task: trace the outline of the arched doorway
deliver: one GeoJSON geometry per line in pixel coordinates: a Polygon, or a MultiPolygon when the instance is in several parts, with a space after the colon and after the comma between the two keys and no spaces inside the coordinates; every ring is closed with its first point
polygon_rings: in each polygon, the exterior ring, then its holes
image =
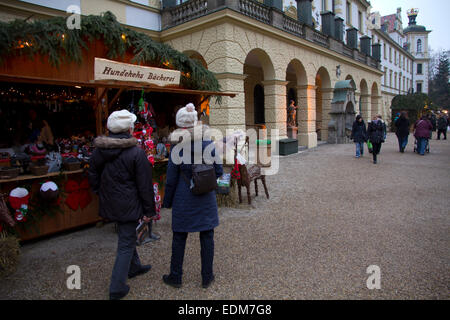
{"type": "Polygon", "coordinates": [[[369,105],[370,100],[369,99],[368,85],[365,79],[362,79],[360,83],[360,94],[359,101],[357,101],[358,104],[356,112],[360,114],[366,122],[370,117],[371,115],[371,109],[369,105]]]}
{"type": "Polygon", "coordinates": [[[254,105],[254,124],[258,125],[259,124],[265,124],[265,108],[264,89],[262,85],[258,84],[254,87],[253,97],[254,105]]]}
{"type": "Polygon", "coordinates": [[[248,54],[244,62],[243,72],[246,76],[244,81],[245,103],[245,123],[247,129],[254,128],[261,128],[261,125],[265,125],[268,120],[266,107],[267,101],[265,97],[264,82],[265,81],[274,79],[275,73],[273,65],[269,57],[266,52],[260,49],[253,49],[248,54]]]}

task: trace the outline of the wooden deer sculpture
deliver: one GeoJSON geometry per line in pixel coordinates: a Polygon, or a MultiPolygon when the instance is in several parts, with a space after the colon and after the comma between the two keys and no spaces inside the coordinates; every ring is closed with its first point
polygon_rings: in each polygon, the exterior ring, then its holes
{"type": "MultiPolygon", "coordinates": [[[[261,172],[261,167],[258,165],[239,165],[240,179],[237,180],[238,188],[239,202],[242,203],[241,190],[243,186],[246,187],[248,200],[248,204],[251,205],[250,185],[253,180],[255,185],[255,191],[257,197],[258,195],[258,189],[257,180],[261,180],[264,188],[267,199],[269,199],[269,195],[268,190],[266,184],[265,176],[261,172]]],[[[237,157],[237,139],[235,142],[235,152],[234,156],[235,162],[237,157]]],[[[248,147],[249,143],[249,137],[246,137],[246,141],[245,143],[248,147]]]]}

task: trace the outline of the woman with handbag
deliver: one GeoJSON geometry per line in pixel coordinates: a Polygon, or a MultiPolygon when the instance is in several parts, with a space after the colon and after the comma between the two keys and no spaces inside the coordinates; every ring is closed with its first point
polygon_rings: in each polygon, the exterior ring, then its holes
{"type": "MultiPolygon", "coordinates": [[[[180,148],[185,142],[171,148],[169,159],[163,208],[172,208],[172,227],[173,235],[170,274],[162,276],[164,283],[173,287],[180,288],[182,284],[182,271],[185,248],[188,233],[199,232],[201,245],[202,287],[207,289],[214,280],[213,266],[214,250],[214,230],[219,224],[216,193],[213,187],[206,193],[194,191],[201,186],[195,185],[197,164],[193,165],[194,161],[195,145],[201,140],[202,163],[207,163],[203,157],[206,148],[211,151],[211,156],[215,158],[215,150],[209,146],[213,141],[205,137],[206,126],[197,126],[198,115],[193,104],[190,103],[176,113],[176,124],[181,129],[174,132],[170,138],[171,142],[176,144],[180,141],[174,137],[179,133],[185,133],[183,141],[187,135],[190,139],[191,149],[190,159],[185,161],[182,153],[188,148],[180,148]],[[201,131],[201,135],[193,134],[201,131]]],[[[211,166],[215,187],[217,179],[223,174],[222,165],[215,162],[211,166]]]]}
{"type": "Polygon", "coordinates": [[[377,156],[380,152],[382,143],[384,143],[385,139],[384,124],[378,117],[379,116],[375,116],[371,122],[369,122],[368,127],[368,138],[372,144],[373,148],[372,154],[373,156],[373,163],[377,165],[377,156]]]}

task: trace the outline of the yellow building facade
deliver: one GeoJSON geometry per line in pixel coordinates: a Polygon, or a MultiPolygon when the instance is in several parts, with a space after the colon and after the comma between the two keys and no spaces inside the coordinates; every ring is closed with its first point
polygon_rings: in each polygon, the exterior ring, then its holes
{"type": "MultiPolygon", "coordinates": [[[[158,1],[132,1],[111,0],[93,1],[79,0],[81,14],[98,14],[108,10],[114,13],[122,23],[149,34],[153,39],[170,45],[175,49],[201,61],[209,70],[215,73],[223,91],[239,93],[234,98],[223,97],[221,105],[211,101],[209,124],[223,131],[227,129],[247,129],[265,125],[268,130],[277,129],[281,138],[287,137],[287,100],[294,100],[299,107],[297,116],[299,145],[311,148],[317,146],[319,140],[327,141],[333,89],[338,81],[352,79],[356,90],[356,113],[361,113],[366,121],[376,114],[386,115],[391,112],[381,107],[381,77],[383,73],[377,59],[362,53],[360,47],[350,47],[342,41],[303,23],[291,16],[286,15],[281,11],[253,0],[215,0],[203,1],[193,0],[168,8],[162,8],[158,1]],[[135,11],[143,17],[141,27],[129,15],[135,11]]],[[[7,0],[0,5],[0,19],[5,20],[28,17],[32,13],[38,18],[69,14],[59,8],[49,8],[37,3],[7,0]]]]}

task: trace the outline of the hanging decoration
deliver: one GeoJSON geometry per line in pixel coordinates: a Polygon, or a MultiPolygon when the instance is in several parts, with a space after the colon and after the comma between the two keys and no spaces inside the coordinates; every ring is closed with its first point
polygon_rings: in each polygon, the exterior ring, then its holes
{"type": "Polygon", "coordinates": [[[23,188],[15,188],[10,192],[9,197],[9,201],[11,206],[15,211],[14,217],[17,222],[26,222],[26,218],[28,211],[28,204],[30,197],[30,195],[27,189],[23,188]]]}
{"type": "Polygon", "coordinates": [[[199,61],[190,58],[166,44],[157,42],[147,35],[128,28],[119,23],[114,15],[109,11],[98,16],[94,15],[82,16],[80,29],[68,30],[65,17],[56,17],[46,20],[38,19],[31,21],[19,19],[9,22],[0,22],[0,64],[9,56],[22,55],[28,55],[31,59],[36,54],[47,56],[50,64],[57,67],[63,63],[74,62],[81,63],[83,59],[83,51],[87,49],[89,44],[97,40],[103,40],[108,52],[107,57],[112,60],[124,56],[127,51],[132,50],[134,55],[132,63],[149,65],[162,68],[179,70],[182,74],[181,83],[184,88],[197,90],[220,91],[219,83],[212,72],[208,71],[199,61]]]}
{"type": "Polygon", "coordinates": [[[74,180],[68,180],[65,186],[65,190],[67,194],[67,198],[66,198],[65,202],[68,207],[74,211],[78,210],[78,208],[84,209],[91,203],[92,197],[89,191],[90,187],[87,177],[79,183],[74,180]]]}
{"type": "Polygon", "coordinates": [[[156,214],[157,214],[155,219],[156,221],[161,219],[160,213],[162,205],[162,201],[161,196],[159,192],[159,184],[157,183],[153,183],[154,193],[155,208],[156,214]]]}

